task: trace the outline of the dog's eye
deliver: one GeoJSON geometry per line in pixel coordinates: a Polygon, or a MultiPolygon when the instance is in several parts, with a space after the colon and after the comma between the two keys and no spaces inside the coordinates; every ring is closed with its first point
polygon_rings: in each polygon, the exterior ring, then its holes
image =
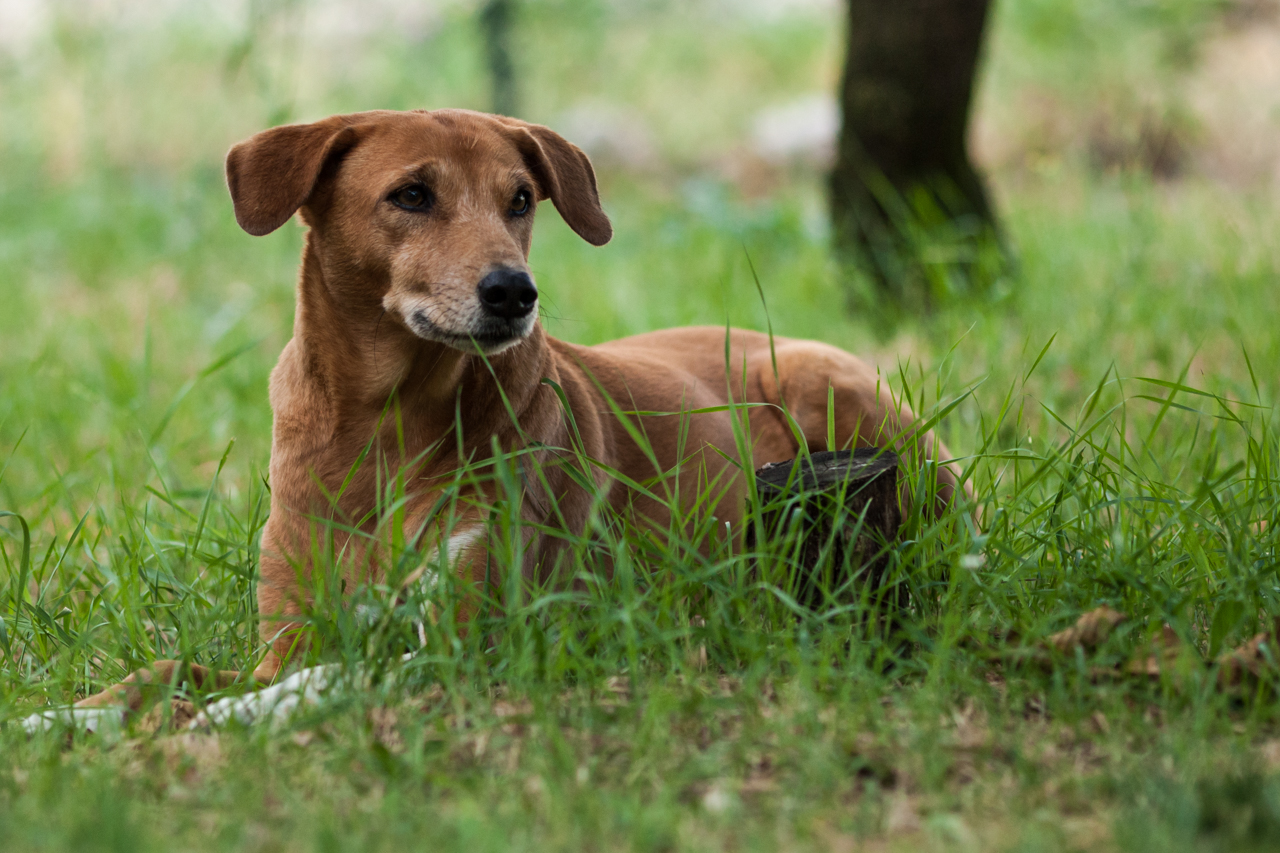
{"type": "Polygon", "coordinates": [[[396,205],[407,210],[420,211],[429,207],[431,200],[430,194],[426,187],[419,184],[413,184],[395,191],[390,197],[390,201],[396,205]]]}
{"type": "Polygon", "coordinates": [[[523,215],[529,211],[531,203],[531,194],[525,190],[521,190],[516,193],[511,202],[510,207],[510,212],[514,215],[519,216],[523,215]]]}

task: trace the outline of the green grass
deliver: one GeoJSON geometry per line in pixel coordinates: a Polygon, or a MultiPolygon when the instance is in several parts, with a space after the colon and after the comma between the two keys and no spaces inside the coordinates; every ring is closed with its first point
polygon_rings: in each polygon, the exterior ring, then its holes
{"type": "MultiPolygon", "coordinates": [[[[627,104],[650,125],[665,166],[601,176],[617,239],[601,250],[583,244],[548,210],[538,225],[532,260],[551,333],[583,344],[682,322],[766,327],[753,264],[779,335],[820,338],[878,361],[889,383],[927,414],[953,407],[938,427],[971,472],[985,527],[909,515],[894,567],[913,599],[893,638],[868,629],[863,607],[796,616],[785,601],[785,562],[774,555],[754,574],[742,553],[653,541],[624,526],[596,531],[618,554],[618,573],[573,593],[504,587],[503,611],[460,639],[445,612],[414,662],[387,665],[416,640],[420,600],[396,601],[388,585],[354,593],[369,609],[363,623],[328,590],[312,613],[316,659],[365,668],[371,687],[342,691],[284,727],[154,737],[144,723],[115,738],[26,737],[11,723],[0,730],[0,848],[7,850],[703,849],[1266,850],[1280,842],[1280,728],[1272,678],[1224,692],[1203,661],[1244,641],[1280,614],[1276,295],[1280,214],[1269,190],[1233,191],[1192,174],[1162,183],[1135,169],[1099,169],[1068,135],[991,175],[1019,266],[989,299],[956,300],[889,330],[850,310],[827,251],[820,177],[799,167],[767,198],[745,197],[715,170],[761,105],[830,86],[838,69],[838,30],[825,13],[803,12],[785,23],[729,18],[705,6],[538,3],[525,22],[522,78],[532,118],[549,121],[584,97],[627,104]],[[1034,666],[1024,662],[1040,640],[1104,602],[1132,617],[1098,651],[1034,666]],[[1091,668],[1128,661],[1165,622],[1185,640],[1182,659],[1160,679],[1092,678],[1091,668]]],[[[265,377],[290,333],[299,229],[254,240],[236,229],[220,173],[226,146],[273,121],[372,107],[485,106],[471,18],[459,7],[415,37],[371,37],[335,62],[289,35],[305,5],[265,3],[255,29],[213,14],[178,13],[146,28],[62,12],[52,43],[0,69],[0,200],[0,507],[0,568],[0,722],[89,693],[158,657],[245,667],[258,649],[253,591],[270,429],[265,377]]],[[[1010,105],[1027,92],[1048,92],[1070,118],[1086,124],[1096,101],[1128,109],[1134,89],[1176,114],[1178,83],[1214,22],[1214,4],[1042,3],[999,6],[984,85],[983,120],[1036,143],[1010,105]]],[[[595,568],[584,541],[578,568],[595,568]]]]}

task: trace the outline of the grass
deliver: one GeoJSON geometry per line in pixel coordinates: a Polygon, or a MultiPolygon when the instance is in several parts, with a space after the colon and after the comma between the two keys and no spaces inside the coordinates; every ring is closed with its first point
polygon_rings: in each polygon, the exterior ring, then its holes
{"type": "MultiPolygon", "coordinates": [[[[908,516],[894,571],[912,589],[912,607],[894,638],[868,631],[861,606],[796,616],[785,601],[785,561],[775,556],[755,575],[743,553],[656,542],[624,526],[597,530],[618,557],[616,576],[574,592],[511,587],[483,629],[458,638],[445,610],[412,663],[387,665],[417,639],[421,600],[396,601],[388,585],[356,591],[364,622],[327,587],[312,615],[317,657],[373,675],[365,690],[341,690],[285,727],[152,736],[153,719],[112,738],[25,737],[11,724],[0,730],[0,846],[4,849],[749,849],[1268,850],[1280,840],[1280,735],[1272,676],[1224,692],[1206,661],[1246,640],[1276,616],[1280,438],[1274,419],[1280,349],[1272,305],[1280,264],[1274,194],[1233,191],[1192,174],[1164,183],[1136,168],[1103,168],[1068,135],[992,173],[1019,267],[990,300],[956,300],[889,331],[850,311],[826,249],[820,177],[797,166],[763,199],[741,192],[714,164],[744,134],[754,107],[831,85],[838,66],[838,33],[823,12],[798,12],[781,25],[693,4],[631,10],[546,2],[527,14],[524,80],[532,117],[548,120],[584,97],[622,101],[648,122],[665,166],[601,175],[616,240],[592,250],[550,214],[539,222],[532,261],[552,333],[584,344],[681,322],[766,326],[750,265],[755,267],[777,333],[823,339],[878,360],[889,383],[924,413],[948,411],[939,428],[970,470],[985,527],[908,516]],[[1039,641],[1103,603],[1131,617],[1098,649],[1035,662],[1039,641]],[[1097,678],[1096,670],[1138,656],[1165,622],[1183,639],[1180,657],[1157,678],[1097,678]]],[[[251,26],[207,10],[142,22],[60,13],[50,43],[0,68],[0,104],[17,117],[0,131],[0,510],[0,640],[0,721],[92,691],[157,657],[245,667],[258,649],[253,590],[270,426],[265,377],[290,332],[298,229],[255,240],[236,230],[219,169],[226,145],[274,121],[373,106],[484,106],[469,12],[450,6],[416,34],[357,39],[339,73],[290,29],[309,6],[261,4],[251,26]]],[[[1182,2],[1162,17],[1139,5],[1042,2],[998,9],[980,119],[1027,139],[1007,103],[1045,91],[1084,125],[1093,101],[1127,105],[1133,89],[1175,114],[1177,83],[1214,25],[1209,5],[1182,2]]],[[[584,541],[577,566],[596,568],[584,541]]]]}

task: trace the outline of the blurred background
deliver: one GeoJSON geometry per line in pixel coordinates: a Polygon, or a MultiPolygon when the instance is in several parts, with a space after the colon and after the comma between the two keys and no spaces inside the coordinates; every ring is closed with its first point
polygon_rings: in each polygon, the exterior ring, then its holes
{"type": "MultiPolygon", "coordinates": [[[[929,403],[986,382],[947,422],[952,446],[969,453],[980,424],[1018,382],[1031,430],[1053,428],[1042,409],[1078,407],[1101,382],[1156,376],[1271,405],[1277,388],[1274,307],[1280,260],[1280,0],[1004,0],[989,8],[965,137],[990,199],[997,261],[981,264],[968,232],[930,231],[914,246],[915,292],[895,292],[840,252],[828,195],[841,121],[840,92],[852,2],[818,0],[0,0],[0,465],[0,503],[65,526],[91,505],[134,502],[147,487],[177,494],[206,485],[233,439],[224,485],[232,498],[262,475],[270,436],[265,377],[290,333],[300,228],[292,225],[258,240],[237,230],[222,179],[228,146],[268,126],[372,108],[502,108],[558,130],[593,156],[617,237],[602,250],[586,246],[544,207],[532,260],[551,333],[584,344],[667,325],[724,322],[827,340],[875,359],[895,382],[915,381],[929,403]]],[[[928,225],[929,199],[904,198],[912,223],[928,225]]]]}

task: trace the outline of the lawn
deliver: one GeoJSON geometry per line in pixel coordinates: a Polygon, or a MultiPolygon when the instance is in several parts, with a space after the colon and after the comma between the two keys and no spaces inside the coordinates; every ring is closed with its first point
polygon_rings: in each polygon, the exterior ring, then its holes
{"type": "Polygon", "coordinates": [[[601,191],[617,237],[603,249],[585,245],[545,205],[531,257],[550,333],[583,344],[675,324],[731,324],[831,342],[876,361],[890,386],[931,416],[972,479],[981,529],[958,512],[936,521],[909,510],[892,568],[912,601],[887,638],[860,605],[796,612],[776,571],[785,560],[651,539],[624,525],[603,531],[619,570],[605,580],[583,548],[578,569],[595,580],[573,594],[507,585],[502,612],[460,637],[445,613],[411,663],[390,663],[417,640],[418,601],[397,601],[387,586],[355,591],[370,619],[319,594],[312,656],[364,675],[281,726],[172,733],[161,710],[114,734],[26,736],[15,721],[44,704],[66,704],[159,657],[235,668],[252,664],[258,645],[254,583],[271,423],[265,379],[290,334],[300,227],[253,239],[236,228],[221,172],[226,147],[267,125],[359,109],[487,105],[473,5],[264,2],[48,6],[0,42],[0,512],[0,614],[0,850],[479,850],[1268,850],[1280,847],[1280,716],[1269,644],[1250,676],[1228,685],[1216,661],[1280,617],[1280,432],[1277,428],[1280,195],[1276,96],[1229,62],[1255,44],[1280,46],[1280,22],[1267,4],[1010,1],[996,8],[975,116],[974,148],[990,179],[1016,263],[987,293],[941,293],[931,313],[899,317],[851,300],[829,252],[821,169],[809,156],[770,161],[749,143],[759,111],[833,89],[840,64],[840,10],[830,3],[750,4],[544,0],[525,4],[517,51],[525,115],[571,132],[620,132],[644,146],[599,143],[601,191]],[[1102,643],[1057,648],[1048,638],[1104,604],[1128,616],[1102,643]]]}

